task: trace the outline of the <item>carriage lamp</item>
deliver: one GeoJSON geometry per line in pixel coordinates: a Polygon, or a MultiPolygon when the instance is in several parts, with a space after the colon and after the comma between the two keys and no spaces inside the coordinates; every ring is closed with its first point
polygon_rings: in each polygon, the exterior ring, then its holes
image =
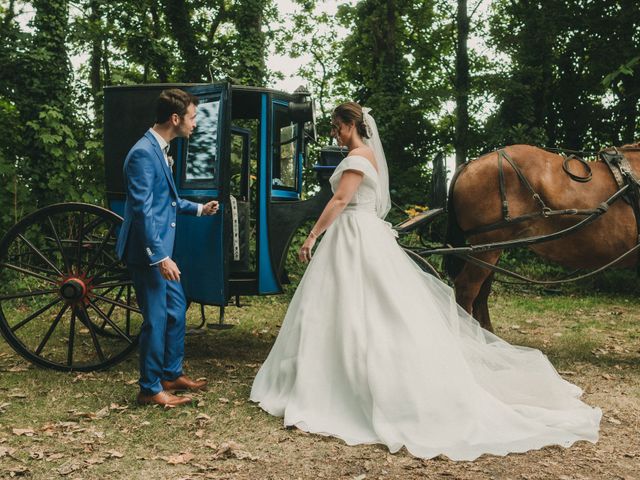
{"type": "Polygon", "coordinates": [[[315,109],[315,103],[310,93],[304,86],[300,86],[294,91],[294,95],[297,101],[289,102],[289,113],[293,122],[305,124],[305,135],[313,142],[315,142],[317,138],[315,109]]]}

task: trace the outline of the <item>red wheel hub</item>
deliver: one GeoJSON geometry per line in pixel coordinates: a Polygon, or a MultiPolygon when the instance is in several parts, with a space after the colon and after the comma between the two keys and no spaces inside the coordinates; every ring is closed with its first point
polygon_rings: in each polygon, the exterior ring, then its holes
{"type": "Polygon", "coordinates": [[[70,276],[61,281],[59,289],[59,293],[63,300],[69,304],[76,304],[82,301],[88,301],[87,296],[91,289],[87,280],[84,276],[70,276]]]}

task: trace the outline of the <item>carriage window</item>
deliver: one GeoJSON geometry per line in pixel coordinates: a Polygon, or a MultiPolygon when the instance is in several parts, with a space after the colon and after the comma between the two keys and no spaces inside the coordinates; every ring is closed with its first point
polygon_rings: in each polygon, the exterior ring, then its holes
{"type": "Polygon", "coordinates": [[[272,184],[274,188],[290,190],[295,190],[297,185],[296,151],[297,137],[297,124],[293,123],[290,118],[287,109],[284,105],[274,104],[274,113],[273,144],[274,148],[272,178],[272,184]]]}
{"type": "Polygon", "coordinates": [[[218,147],[218,132],[220,112],[220,99],[215,99],[202,100],[197,109],[197,127],[188,141],[187,154],[183,180],[186,186],[211,187],[216,187],[218,147]]]}

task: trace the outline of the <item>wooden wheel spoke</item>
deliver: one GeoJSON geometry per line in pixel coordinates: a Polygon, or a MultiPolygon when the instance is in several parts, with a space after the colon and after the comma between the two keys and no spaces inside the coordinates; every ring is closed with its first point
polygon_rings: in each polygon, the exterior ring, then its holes
{"type": "Polygon", "coordinates": [[[94,279],[101,280],[101,276],[105,273],[110,271],[115,267],[121,262],[119,259],[115,260],[115,261],[108,265],[104,266],[105,267],[93,276],[94,279]]]}
{"type": "Polygon", "coordinates": [[[107,297],[100,295],[94,293],[94,296],[99,299],[107,303],[115,305],[133,312],[140,313],[141,313],[140,309],[136,307],[131,306],[118,301],[113,300],[107,297]]]}
{"type": "MultiPolygon", "coordinates": [[[[122,295],[123,291],[124,293],[125,285],[121,286],[119,291],[114,300],[119,301],[122,295]]],[[[110,308],[107,314],[108,317],[110,318],[116,306],[115,304],[111,304],[110,308]]],[[[106,294],[109,290],[108,291],[103,293],[103,295],[107,295],[106,294]]]]}
{"type": "Polygon", "coordinates": [[[128,343],[132,344],[133,340],[118,327],[93,301],[90,301],[89,306],[95,310],[101,318],[115,330],[118,335],[125,339],[128,343]]]}
{"type": "Polygon", "coordinates": [[[22,234],[18,234],[18,236],[22,241],[26,243],[29,248],[39,257],[47,264],[58,274],[63,277],[63,273],[48,259],[44,255],[38,248],[34,245],[22,234]]]}
{"type": "Polygon", "coordinates": [[[46,274],[56,276],[57,272],[51,270],[43,267],[44,266],[38,266],[29,264],[25,262],[17,262],[21,267],[26,269],[29,270],[37,272],[35,273],[46,274]]]}
{"type": "Polygon", "coordinates": [[[83,315],[79,316],[81,321],[88,329],[95,349],[99,359],[102,363],[106,360],[98,339],[95,329],[95,327],[89,316],[88,310],[82,302],[80,305],[83,315]]]}
{"type": "MultiPolygon", "coordinates": [[[[127,334],[130,334],[131,324],[131,310],[127,309],[126,312],[126,330],[127,334]]],[[[126,298],[127,305],[131,305],[131,293],[132,285],[128,285],[127,288],[127,300],[126,298]]]]}
{"type": "Polygon", "coordinates": [[[103,240],[100,244],[97,250],[91,259],[85,271],[87,273],[93,268],[95,263],[102,253],[116,226],[112,224],[109,229],[103,240]]]}
{"type": "Polygon", "coordinates": [[[48,342],[52,334],[56,328],[62,317],[68,308],[68,304],[65,304],[56,317],[54,321],[46,333],[43,339],[35,351],[36,356],[40,354],[48,342]]]}
{"type": "MultiPolygon", "coordinates": [[[[114,288],[120,287],[129,286],[133,285],[133,282],[130,280],[127,281],[115,283],[108,283],[97,285],[93,285],[92,283],[92,289],[99,289],[106,288],[110,290],[114,288]]],[[[103,294],[105,293],[107,292],[103,292],[103,294]]]]}
{"type": "Polygon", "coordinates": [[[73,359],[73,355],[75,336],[75,330],[76,314],[75,309],[72,309],[71,319],[70,323],[69,332],[69,340],[67,352],[67,365],[72,367],[73,359]]]}
{"type": "Polygon", "coordinates": [[[59,283],[55,280],[45,276],[19,266],[4,262],[0,263],[0,267],[8,268],[42,280],[47,282],[53,284],[57,285],[59,283]]]}
{"type": "Polygon", "coordinates": [[[51,294],[57,294],[59,290],[36,290],[29,292],[24,292],[12,294],[8,294],[0,295],[0,301],[5,300],[10,300],[14,299],[21,298],[51,294]]]}
{"type": "Polygon", "coordinates": [[[50,216],[47,216],[48,223],[57,245],[62,257],[66,272],[70,272],[70,263],[64,251],[61,240],[53,223],[50,216]]]}
{"type": "Polygon", "coordinates": [[[43,307],[42,307],[12,327],[10,329],[14,332],[25,325],[29,322],[43,313],[53,306],[57,304],[63,299],[57,298],[52,301],[43,307]]]}
{"type": "Polygon", "coordinates": [[[77,242],[76,261],[77,269],[79,273],[81,271],[82,253],[84,233],[84,212],[80,211],[79,214],[79,226],[77,242]]]}
{"type": "Polygon", "coordinates": [[[106,219],[103,217],[98,217],[93,220],[86,225],[83,230],[84,230],[84,236],[88,236],[97,226],[105,222],[106,219]]]}

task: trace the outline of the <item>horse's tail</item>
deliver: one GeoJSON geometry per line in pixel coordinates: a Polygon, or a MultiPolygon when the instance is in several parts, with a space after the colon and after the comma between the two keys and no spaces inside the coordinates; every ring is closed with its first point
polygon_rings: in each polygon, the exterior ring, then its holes
{"type": "MultiPolygon", "coordinates": [[[[454,247],[465,246],[466,240],[463,231],[458,223],[453,200],[453,193],[456,181],[461,172],[463,171],[467,164],[462,164],[455,172],[450,184],[447,202],[447,209],[448,217],[445,243],[454,247]]],[[[465,262],[463,259],[454,255],[445,255],[443,261],[444,272],[452,279],[455,279],[464,266],[465,262]]]]}

